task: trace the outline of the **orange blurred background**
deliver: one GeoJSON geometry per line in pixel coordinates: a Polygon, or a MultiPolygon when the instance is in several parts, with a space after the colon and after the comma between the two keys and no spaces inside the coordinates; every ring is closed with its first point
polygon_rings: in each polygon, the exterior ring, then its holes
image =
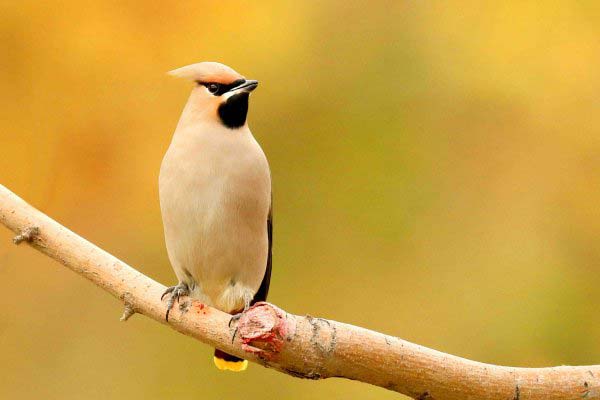
{"type": "MultiPolygon", "coordinates": [[[[465,3],[449,2],[259,2],[42,2],[0,1],[0,121],[0,182],[61,223],[168,286],[176,281],[164,249],[157,193],[158,168],[191,86],[165,76],[167,70],[202,60],[221,61],[262,84],[252,97],[249,120],[270,161],[274,180],[275,240],[271,301],[294,313],[317,315],[374,329],[447,352],[486,362],[523,366],[600,363],[600,354],[600,9],[595,1],[465,3]]],[[[88,282],[26,246],[13,247],[9,230],[0,229],[1,357],[0,398],[123,399],[274,398],[297,399],[391,399],[399,396],[383,389],[343,380],[302,381],[253,365],[243,374],[220,373],[212,366],[211,349],[138,315],[120,324],[121,304],[88,282]]]]}

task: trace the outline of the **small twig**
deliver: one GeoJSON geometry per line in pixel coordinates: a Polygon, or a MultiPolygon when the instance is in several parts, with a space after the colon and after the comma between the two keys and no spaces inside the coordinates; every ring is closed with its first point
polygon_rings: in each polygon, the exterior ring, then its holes
{"type": "Polygon", "coordinates": [[[131,316],[135,314],[135,310],[134,310],[132,305],[126,302],[125,304],[123,313],[121,317],[120,316],[120,321],[123,322],[127,321],[131,316]]]}
{"type": "Polygon", "coordinates": [[[124,310],[122,316],[120,317],[120,321],[123,322],[127,321],[128,319],[136,313],[132,303],[131,294],[128,292],[124,292],[120,297],[121,297],[121,299],[124,303],[124,310]]]}
{"type": "Polygon", "coordinates": [[[39,229],[36,225],[31,227],[25,228],[26,229],[22,230],[20,234],[16,235],[13,239],[13,244],[17,245],[24,241],[28,242],[32,242],[35,236],[39,235],[39,229]]]}

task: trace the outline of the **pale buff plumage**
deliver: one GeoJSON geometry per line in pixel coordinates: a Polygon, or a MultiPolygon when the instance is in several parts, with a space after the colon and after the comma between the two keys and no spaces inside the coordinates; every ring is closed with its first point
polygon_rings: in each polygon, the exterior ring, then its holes
{"type": "MultiPolygon", "coordinates": [[[[196,86],[192,91],[178,124],[170,146],[161,165],[159,181],[160,202],[167,248],[170,261],[178,279],[188,285],[191,296],[226,312],[233,312],[246,307],[257,291],[265,274],[268,252],[268,240],[266,226],[271,200],[271,182],[269,168],[265,155],[246,124],[238,129],[229,129],[220,122],[217,113],[218,106],[228,95],[212,96],[204,86],[196,86]]],[[[199,63],[173,71],[173,75],[197,80],[227,83],[244,78],[230,68],[218,63],[199,63]]]]}

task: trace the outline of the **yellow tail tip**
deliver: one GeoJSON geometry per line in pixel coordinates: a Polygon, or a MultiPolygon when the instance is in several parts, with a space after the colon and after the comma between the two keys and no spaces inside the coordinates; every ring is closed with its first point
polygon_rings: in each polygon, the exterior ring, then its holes
{"type": "Polygon", "coordinates": [[[215,356],[213,359],[215,365],[219,370],[228,371],[240,372],[246,370],[248,366],[248,360],[232,361],[227,361],[223,359],[219,358],[215,356]]]}

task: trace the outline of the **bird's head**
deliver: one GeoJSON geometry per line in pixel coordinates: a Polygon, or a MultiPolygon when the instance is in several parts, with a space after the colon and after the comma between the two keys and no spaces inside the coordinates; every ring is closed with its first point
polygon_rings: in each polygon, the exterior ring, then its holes
{"type": "Polygon", "coordinates": [[[195,108],[200,107],[204,112],[208,112],[209,118],[214,118],[227,127],[231,129],[239,128],[245,125],[247,116],[249,95],[258,85],[258,81],[247,79],[228,66],[214,62],[202,62],[173,70],[168,73],[173,76],[189,79],[196,83],[191,99],[195,108]]]}

